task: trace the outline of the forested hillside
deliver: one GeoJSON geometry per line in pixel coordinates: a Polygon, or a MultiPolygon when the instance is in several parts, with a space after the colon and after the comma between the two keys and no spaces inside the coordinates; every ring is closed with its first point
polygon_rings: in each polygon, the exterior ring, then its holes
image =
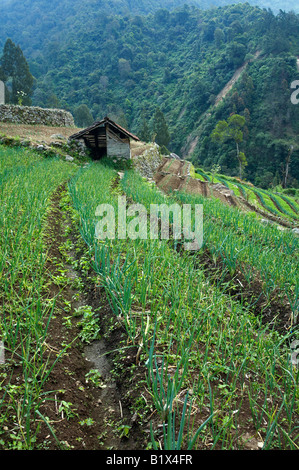
{"type": "Polygon", "coordinates": [[[238,113],[246,117],[246,123],[244,130],[243,142],[240,144],[246,155],[247,163],[245,170],[245,175],[258,186],[266,188],[270,185],[274,186],[280,184],[285,174],[287,160],[293,147],[291,158],[291,170],[289,184],[297,186],[299,174],[298,142],[299,122],[299,108],[290,102],[290,94],[289,83],[299,75],[295,73],[295,61],[293,57],[287,56],[276,56],[264,57],[250,64],[224,102],[212,110],[211,115],[206,118],[197,129],[196,136],[200,135],[194,154],[195,158],[199,155],[203,167],[210,168],[216,161],[226,174],[236,174],[236,161],[234,144],[229,140],[219,145],[212,142],[210,136],[217,121],[226,119],[232,113],[238,113]]]}
{"type": "MultiPolygon", "coordinates": [[[[12,2],[10,9],[4,8],[0,20],[0,46],[9,37],[21,46],[36,80],[32,104],[51,107],[63,107],[76,114],[79,105],[86,104],[95,120],[108,115],[145,138],[145,124],[150,130],[157,106],[163,111],[170,133],[169,150],[192,157],[194,163],[209,169],[213,163],[220,163],[223,173],[238,174],[233,143],[228,141],[220,145],[211,142],[210,135],[218,120],[227,119],[232,112],[244,115],[246,119],[242,148],[248,163],[244,175],[254,183],[265,185],[282,178],[290,146],[294,146],[290,168],[290,184],[297,185],[299,177],[297,140],[299,117],[299,107],[291,103],[290,83],[298,78],[296,59],[299,54],[299,18],[297,14],[280,12],[277,16],[270,11],[251,6],[247,3],[204,10],[186,6],[174,11],[160,9],[146,16],[112,16],[115,11],[122,13],[121,7],[131,2],[109,2],[109,7],[100,9],[97,1],[84,2],[54,1],[50,4],[42,0],[34,2],[12,2]],[[228,98],[215,109],[214,104],[217,95],[245,61],[250,63],[228,98]],[[258,51],[259,57],[252,59],[258,51]],[[17,10],[11,7],[18,4],[17,10]]],[[[143,3],[152,11],[158,2],[138,2],[142,11],[143,3]]],[[[181,2],[162,2],[167,7],[181,2]]]]}
{"type": "Polygon", "coordinates": [[[299,13],[277,12],[243,3],[200,9],[190,3],[171,9],[187,0],[14,0],[0,0],[0,431],[0,450],[85,451],[97,450],[97,465],[121,464],[144,468],[144,462],[180,465],[202,463],[202,451],[299,450],[299,264],[299,13]],[[86,134],[95,148],[90,151],[76,139],[86,134]],[[107,116],[138,136],[132,135],[103,117],[107,116]],[[91,130],[78,130],[94,123],[91,130]]]}
{"type": "MultiPolygon", "coordinates": [[[[234,0],[134,0],[85,0],[84,5],[88,9],[92,8],[94,12],[100,9],[106,10],[111,14],[127,15],[128,14],[145,14],[152,13],[161,8],[165,8],[171,10],[186,5],[192,5],[203,9],[207,9],[236,3],[234,0]]],[[[21,2],[20,0],[0,0],[0,5],[9,4],[9,9],[4,12],[10,17],[9,11],[13,13],[17,10],[25,11],[26,8],[31,8],[33,3],[36,10],[40,10],[40,12],[54,17],[54,13],[56,14],[67,9],[71,11],[77,10],[81,10],[81,2],[76,0],[72,1],[66,0],[59,2],[55,0],[51,2],[47,2],[43,0],[25,0],[21,2]]],[[[279,12],[280,9],[287,12],[292,10],[298,12],[299,10],[298,3],[293,0],[249,0],[248,2],[242,0],[237,3],[249,3],[254,6],[259,6],[263,8],[270,8],[275,12],[279,12]]],[[[56,19],[60,19],[56,15],[56,19]]]]}

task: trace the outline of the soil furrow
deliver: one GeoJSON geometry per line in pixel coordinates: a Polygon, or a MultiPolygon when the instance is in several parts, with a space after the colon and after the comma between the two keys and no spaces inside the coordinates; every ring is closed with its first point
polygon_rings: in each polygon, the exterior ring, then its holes
{"type": "Polygon", "coordinates": [[[127,450],[141,449],[145,447],[144,435],[134,413],[133,403],[136,398],[135,383],[145,377],[142,367],[136,367],[134,363],[136,351],[122,348],[126,340],[122,326],[117,324],[115,316],[111,311],[104,291],[97,285],[96,274],[88,267],[83,272],[77,268],[86,254],[86,249],[71,215],[71,211],[65,202],[61,204],[66,194],[66,187],[60,187],[54,195],[51,210],[48,216],[47,240],[48,252],[47,271],[52,280],[47,287],[46,296],[51,299],[56,298],[56,306],[49,327],[47,341],[49,353],[49,364],[56,360],[64,345],[68,345],[65,352],[60,356],[49,377],[44,392],[51,392],[52,401],[46,401],[42,407],[42,414],[46,416],[56,436],[56,441],[46,425],[42,422],[37,444],[43,448],[52,449],[99,450],[104,449],[127,450]],[[100,331],[99,338],[89,343],[82,341],[82,316],[75,316],[79,308],[83,311],[88,307],[94,312],[100,331]],[[56,281],[62,271],[65,278],[59,286],[56,281]],[[129,367],[134,365],[134,381],[129,367]]]}

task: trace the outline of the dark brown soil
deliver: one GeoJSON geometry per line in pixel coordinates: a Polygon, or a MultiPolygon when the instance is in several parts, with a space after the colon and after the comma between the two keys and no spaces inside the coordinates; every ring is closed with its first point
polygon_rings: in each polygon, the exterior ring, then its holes
{"type": "MultiPolygon", "coordinates": [[[[62,208],[61,202],[66,189],[62,185],[54,194],[47,222],[47,229],[45,235],[48,251],[48,259],[46,268],[49,279],[58,274],[61,266],[67,270],[69,281],[61,287],[50,281],[45,288],[45,298],[57,298],[55,310],[49,326],[46,341],[49,368],[54,365],[43,391],[49,394],[38,410],[48,419],[48,427],[39,417],[35,424],[40,426],[35,447],[39,449],[52,450],[144,450],[150,442],[149,421],[153,419],[153,428],[159,435],[159,417],[152,411],[151,398],[145,385],[146,369],[144,365],[136,361],[137,349],[128,342],[126,331],[111,309],[104,290],[93,269],[86,271],[74,268],[71,260],[79,262],[86,254],[86,249],[70,211],[62,208]],[[83,305],[91,306],[96,315],[100,326],[101,338],[90,345],[83,343],[79,337],[80,331],[79,318],[73,315],[76,308],[83,305]],[[98,368],[102,376],[101,386],[95,386],[85,377],[90,371],[98,368]],[[67,253],[67,260],[61,247],[66,240],[71,240],[72,246],[67,253]],[[142,395],[149,406],[136,406],[142,395]],[[66,300],[71,305],[70,312],[65,310],[66,300]],[[80,289],[72,280],[81,280],[80,289]],[[71,318],[71,322],[66,322],[67,317],[71,318]],[[72,414],[68,416],[68,406],[72,414]],[[65,228],[70,228],[66,234],[65,228]]],[[[284,331],[288,326],[289,309],[285,302],[268,304],[262,293],[258,279],[252,284],[248,285],[240,269],[231,277],[228,272],[220,281],[220,277],[225,271],[220,259],[215,263],[207,252],[194,256],[195,264],[208,270],[210,278],[216,283],[229,284],[228,293],[242,302],[256,300],[253,310],[256,315],[261,317],[263,323],[271,324],[275,315],[279,314],[276,327],[284,331]]],[[[254,428],[247,426],[251,413],[248,403],[242,403],[242,427],[237,430],[243,434],[247,431],[249,437],[254,435],[254,428]]],[[[256,449],[258,444],[250,439],[249,443],[239,444],[239,447],[256,449]]],[[[203,415],[194,416],[195,426],[208,417],[208,411],[203,415]]],[[[199,443],[200,448],[209,449],[213,441],[199,443]]],[[[212,385],[214,395],[217,399],[217,387],[212,385]]],[[[14,373],[16,377],[20,371],[16,367],[14,373]]],[[[114,185],[118,186],[118,177],[114,185]]]]}
{"type": "MultiPolygon", "coordinates": [[[[117,322],[115,316],[111,310],[104,291],[91,280],[90,276],[96,277],[91,269],[87,275],[79,274],[85,285],[78,290],[74,288],[70,282],[61,293],[55,283],[48,286],[47,296],[58,296],[55,313],[50,323],[47,339],[50,363],[56,360],[58,352],[62,352],[63,344],[71,344],[55,365],[46,384],[44,392],[49,391],[51,399],[44,402],[40,409],[41,413],[49,419],[49,423],[55,434],[56,441],[46,424],[42,423],[37,442],[39,448],[52,450],[61,449],[88,450],[107,449],[124,450],[145,449],[149,435],[143,432],[133,406],[140,393],[135,388],[137,383],[144,380],[145,372],[143,366],[135,364],[136,352],[135,348],[125,349],[121,348],[126,339],[125,330],[117,322]],[[90,381],[86,382],[86,375],[91,369],[95,369],[96,365],[87,359],[88,345],[84,345],[79,337],[80,328],[76,323],[80,320],[75,318],[71,327],[65,325],[65,317],[70,315],[78,305],[90,305],[94,311],[101,310],[98,319],[101,329],[102,337],[100,341],[101,353],[105,359],[105,369],[102,373],[102,387],[94,386],[90,381]],[[68,417],[66,412],[58,411],[62,401],[69,404],[74,416],[68,417]],[[71,302],[71,312],[66,314],[63,307],[66,300],[71,302]],[[131,369],[132,364],[134,368],[134,380],[133,382],[131,369]],[[90,418],[92,422],[81,423],[90,418]]],[[[73,223],[70,217],[65,220],[64,214],[59,205],[64,188],[62,187],[54,194],[51,212],[49,213],[47,234],[49,253],[47,268],[50,274],[57,274],[57,262],[62,262],[67,266],[59,248],[65,240],[63,234],[65,226],[73,223]]],[[[85,248],[74,224],[70,236],[76,247],[81,246],[81,251],[75,250],[73,254],[79,261],[85,248]]],[[[74,275],[70,266],[69,277],[74,275]]]]}
{"type": "Polygon", "coordinates": [[[263,291],[263,285],[257,273],[252,277],[251,283],[248,282],[243,273],[241,267],[237,267],[233,275],[226,269],[222,259],[213,260],[207,249],[199,254],[195,254],[195,264],[203,268],[208,274],[211,280],[220,287],[225,285],[225,291],[233,298],[241,303],[251,305],[250,310],[260,319],[262,324],[269,325],[269,329],[275,329],[284,335],[291,326],[291,321],[292,311],[290,305],[286,296],[282,296],[278,289],[272,293],[270,300],[263,291]]]}

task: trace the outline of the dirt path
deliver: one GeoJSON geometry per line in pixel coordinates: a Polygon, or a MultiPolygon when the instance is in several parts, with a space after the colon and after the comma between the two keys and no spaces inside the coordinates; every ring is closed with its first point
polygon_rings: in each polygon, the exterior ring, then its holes
{"type": "Polygon", "coordinates": [[[221,91],[217,96],[215,102],[214,107],[218,107],[217,106],[226,96],[232,88],[234,85],[239,79],[241,75],[246,68],[248,63],[246,61],[246,63],[236,70],[233,76],[221,91]]]}
{"type": "MultiPolygon", "coordinates": [[[[239,79],[244,70],[247,68],[249,61],[246,61],[242,66],[237,69],[232,77],[229,81],[217,96],[215,102],[214,107],[216,107],[226,96],[232,88],[234,85],[239,79]]],[[[260,51],[257,51],[254,56],[254,60],[258,58],[260,54],[260,51]]]]}
{"type": "MultiPolygon", "coordinates": [[[[246,61],[243,65],[236,70],[232,77],[223,88],[216,97],[215,102],[208,110],[204,112],[200,118],[200,126],[204,119],[210,116],[212,112],[218,105],[227,95],[232,88],[239,79],[245,69],[247,68],[249,61],[246,61]]],[[[189,138],[187,149],[184,149],[183,154],[184,158],[190,156],[194,150],[198,142],[200,135],[196,135],[193,139],[189,138]]],[[[251,60],[256,60],[260,55],[261,51],[257,51],[254,55],[254,58],[251,60]]]]}
{"type": "Polygon", "coordinates": [[[124,332],[111,311],[104,292],[97,283],[95,274],[88,266],[85,246],[73,220],[65,198],[66,192],[65,187],[60,187],[53,197],[51,210],[48,216],[47,241],[49,252],[47,270],[52,279],[45,294],[48,299],[56,298],[56,307],[48,330],[47,343],[49,354],[49,364],[56,360],[64,345],[68,345],[51,372],[44,392],[51,391],[52,400],[44,402],[40,411],[49,419],[49,425],[55,434],[56,440],[47,426],[42,422],[37,445],[43,449],[99,450],[104,449],[126,450],[143,449],[146,445],[145,435],[140,428],[134,406],[134,402],[140,395],[140,388],[137,394],[136,383],[144,381],[144,369],[135,365],[136,352],[134,348],[122,349],[126,339],[124,332]],[[82,341],[82,316],[73,316],[77,308],[91,308],[100,330],[100,338],[88,344],[82,341]],[[134,368],[134,377],[131,371],[132,364],[134,368]]]}

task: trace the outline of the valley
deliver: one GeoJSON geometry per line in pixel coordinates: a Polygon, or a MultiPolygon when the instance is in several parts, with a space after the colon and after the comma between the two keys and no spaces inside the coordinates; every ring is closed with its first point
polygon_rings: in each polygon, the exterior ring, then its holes
{"type": "Polygon", "coordinates": [[[298,259],[299,223],[299,106],[291,98],[294,83],[298,79],[299,19],[297,4],[288,0],[281,9],[281,0],[234,3],[222,0],[154,0],[134,2],[127,0],[52,0],[0,0],[0,451],[39,451],[77,456],[77,451],[96,451],[99,464],[145,465],[153,454],[155,463],[189,464],[189,455],[201,465],[202,451],[225,451],[228,459],[238,451],[251,451],[250,456],[260,451],[299,451],[299,339],[298,320],[299,304],[298,259]]]}
{"type": "Polygon", "coordinates": [[[18,10],[18,28],[13,20],[13,7],[0,17],[0,45],[9,37],[22,48],[35,80],[32,104],[36,106],[67,109],[76,117],[82,105],[87,106],[88,120],[101,120],[106,114],[144,140],[151,141],[154,135],[155,113],[158,107],[164,115],[170,136],[166,146],[169,151],[188,158],[206,170],[210,170],[214,163],[220,164],[223,173],[229,176],[237,176],[232,143],[226,142],[218,146],[211,142],[211,133],[219,120],[227,119],[233,112],[247,118],[242,148],[247,158],[246,177],[251,183],[267,189],[273,181],[277,184],[283,179],[288,149],[292,145],[294,149],[289,175],[289,186],[296,186],[298,179],[298,143],[296,139],[299,108],[291,103],[291,84],[297,77],[297,58],[299,54],[297,15],[291,12],[282,12],[275,15],[270,11],[247,4],[226,5],[214,9],[180,8],[176,10],[159,9],[147,15],[116,16],[111,8],[96,12],[94,3],[88,2],[84,9],[69,7],[67,2],[55,4],[50,12],[44,2],[38,0],[34,13],[26,15],[29,6],[14,4],[18,10]],[[245,63],[249,64],[231,89],[230,81],[245,63]],[[45,22],[36,20],[41,8],[45,13],[45,22]],[[227,90],[225,98],[215,106],[223,89],[227,90]],[[148,130],[144,131],[144,121],[148,130]],[[261,53],[255,58],[256,51],[261,53]]]}

